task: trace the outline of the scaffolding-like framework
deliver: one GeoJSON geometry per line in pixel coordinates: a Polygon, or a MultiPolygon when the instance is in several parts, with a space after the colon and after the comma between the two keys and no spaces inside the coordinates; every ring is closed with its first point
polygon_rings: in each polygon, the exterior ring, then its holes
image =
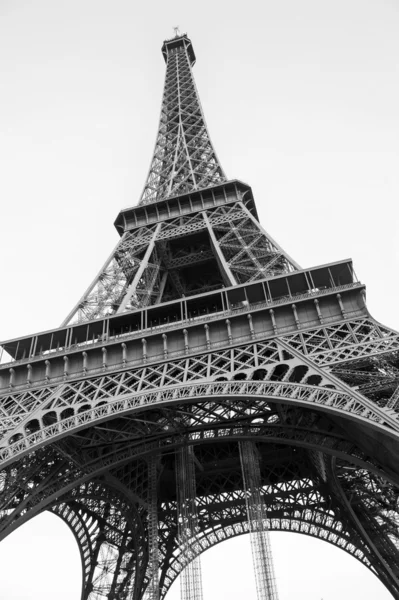
{"type": "Polygon", "coordinates": [[[191,42],[185,34],[164,43],[163,52],[167,64],[159,127],[152,160],[140,203],[147,204],[217,184],[227,180],[217,157],[209,136],[191,68],[195,59],[191,42]]]}
{"type": "Polygon", "coordinates": [[[262,498],[261,477],[259,462],[259,455],[255,443],[248,441],[240,441],[239,446],[243,480],[252,554],[258,600],[278,600],[278,594],[269,531],[267,523],[267,514],[265,505],[262,498]]]}
{"type": "Polygon", "coordinates": [[[199,533],[196,500],[196,483],[194,457],[194,451],[192,446],[183,445],[176,453],[177,516],[179,549],[188,564],[182,572],[180,580],[181,600],[203,600],[202,580],[201,559],[198,550],[199,543],[198,538],[199,533]]]}
{"type": "Polygon", "coordinates": [[[157,479],[157,465],[160,457],[156,454],[151,454],[148,460],[148,579],[149,579],[146,596],[146,600],[159,600],[159,554],[158,531],[158,502],[157,479]]]}

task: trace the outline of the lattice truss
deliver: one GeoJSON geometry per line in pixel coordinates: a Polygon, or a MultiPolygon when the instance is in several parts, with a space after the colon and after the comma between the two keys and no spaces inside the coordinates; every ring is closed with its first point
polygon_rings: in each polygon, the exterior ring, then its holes
{"type": "MultiPolygon", "coordinates": [[[[365,564],[369,566],[368,549],[360,540],[359,534],[350,524],[340,520],[340,509],[333,498],[325,496],[326,486],[323,492],[318,487],[317,480],[309,474],[309,460],[306,455],[287,448],[267,446],[262,448],[263,455],[260,461],[262,468],[261,474],[264,484],[259,488],[262,499],[268,506],[268,520],[263,524],[265,528],[300,532],[315,536],[337,545],[355,556],[365,564]]],[[[237,445],[228,445],[204,447],[197,451],[197,459],[203,469],[197,472],[197,481],[198,523],[202,533],[198,537],[197,552],[202,552],[211,546],[231,537],[248,532],[250,526],[247,519],[245,491],[242,485],[242,478],[237,445]],[[207,464],[212,466],[208,471],[207,464]]],[[[161,527],[160,534],[161,546],[165,552],[170,543],[169,532],[175,509],[174,503],[164,503],[161,508],[160,517],[161,527]]],[[[164,591],[169,588],[171,583],[187,564],[185,553],[175,553],[164,578],[164,591]]]]}
{"type": "MultiPolygon", "coordinates": [[[[78,303],[65,319],[64,324],[86,321],[188,295],[291,271],[298,267],[264,231],[241,202],[229,206],[181,217],[125,233],[107,261],[78,303]],[[189,267],[195,264],[198,268],[195,275],[189,273],[189,267]],[[176,240],[182,237],[190,238],[176,245],[176,240]]],[[[185,35],[164,44],[167,66],[159,129],[153,157],[141,200],[142,204],[152,203],[173,196],[177,196],[225,182],[226,178],[218,161],[210,140],[191,70],[192,54],[191,43],[185,35]]]]}
{"type": "MultiPolygon", "coordinates": [[[[201,468],[197,485],[198,509],[198,527],[201,532],[192,548],[199,553],[211,545],[227,538],[247,531],[245,502],[237,446],[221,444],[222,439],[228,440],[227,430],[238,435],[246,434],[268,442],[267,449],[277,442],[276,450],[263,459],[262,479],[264,483],[263,492],[269,511],[270,528],[304,532],[327,540],[350,552],[372,569],[375,562],[368,546],[346,520],[332,499],[328,500],[324,482],[320,488],[303,451],[287,448],[283,453],[281,443],[301,444],[346,453],[353,463],[354,457],[366,464],[364,455],[339,432],[331,431],[331,424],[320,414],[286,408],[260,401],[259,397],[251,404],[245,398],[238,406],[227,399],[223,402],[211,401],[189,407],[185,405],[140,414],[140,420],[122,418],[83,433],[47,448],[3,471],[4,483],[1,505],[3,510],[0,528],[3,534],[38,512],[55,504],[54,508],[72,527],[81,546],[85,569],[85,598],[129,598],[135,585],[134,599],[139,597],[148,581],[145,505],[148,487],[148,464],[136,458],[138,454],[152,451],[153,441],[146,445],[146,439],[153,440],[163,432],[163,447],[166,454],[181,444],[182,436],[187,434],[187,426],[192,428],[191,438],[201,440],[195,432],[204,431],[208,444],[196,456],[201,468]],[[131,545],[133,538],[127,531],[125,517],[128,513],[133,521],[129,530],[135,530],[135,548],[131,545]],[[98,474],[108,468],[104,483],[98,482],[98,474]],[[212,429],[218,444],[209,447],[212,429]],[[92,479],[88,484],[78,484],[81,479],[92,479]],[[112,595],[111,590],[118,590],[118,595],[112,595]],[[107,485],[114,493],[107,492],[107,485]]],[[[159,526],[159,545],[161,560],[161,584],[164,592],[187,564],[188,553],[179,551],[180,541],[176,539],[176,502],[164,499],[168,489],[160,499],[159,526]]],[[[389,514],[383,515],[395,523],[397,516],[391,501],[389,514]]],[[[385,487],[393,496],[397,493],[385,482],[385,487]]],[[[169,481],[168,468],[165,464],[165,481],[169,481]]],[[[368,472],[364,467],[358,472],[368,472]]]]}
{"type": "Polygon", "coordinates": [[[168,220],[162,223],[125,233],[102,269],[78,303],[65,320],[64,324],[85,321],[182,297],[218,289],[225,285],[232,285],[293,271],[297,266],[269,236],[240,201],[213,209],[168,220]],[[192,268],[196,265],[195,276],[192,268]]]}
{"type": "MultiPolygon", "coordinates": [[[[148,467],[146,461],[137,461],[110,469],[103,482],[94,476],[89,483],[79,484],[70,492],[62,493],[62,485],[71,487],[71,466],[53,455],[53,476],[58,480],[57,493],[62,495],[56,499],[49,494],[47,505],[67,522],[74,532],[81,549],[84,571],[83,597],[97,600],[116,598],[121,599],[140,598],[148,582],[145,504],[136,495],[137,503],[131,506],[131,495],[138,493],[145,497],[148,486],[148,467]]],[[[268,445],[261,448],[262,499],[268,506],[267,528],[305,533],[323,539],[344,549],[377,573],[383,581],[384,575],[375,559],[371,545],[378,544],[382,563],[394,558],[389,537],[398,520],[397,493],[387,482],[365,470],[343,462],[339,473],[340,485],[345,485],[352,496],[353,479],[378,482],[378,490],[367,483],[369,496],[378,491],[378,499],[373,501],[371,514],[367,506],[363,510],[364,518],[375,518],[375,504],[379,504],[378,515],[384,518],[384,527],[368,531],[366,542],[340,504],[340,496],[318,477],[306,450],[268,445]]],[[[201,468],[197,473],[197,511],[196,540],[187,554],[187,546],[182,547],[176,526],[176,502],[165,498],[165,491],[160,499],[159,520],[160,582],[163,597],[178,574],[197,556],[206,549],[228,538],[248,532],[245,491],[242,486],[242,478],[237,445],[231,442],[198,448],[196,459],[201,468]]],[[[34,510],[35,504],[34,498],[39,478],[39,468],[43,474],[43,455],[38,461],[19,467],[17,494],[11,501],[29,511],[34,510]]],[[[41,498],[55,488],[47,470],[47,479],[40,478],[41,498]]],[[[165,481],[170,480],[170,466],[166,455],[163,466],[165,481]]],[[[320,460],[330,460],[328,455],[320,460]]]]}
{"type": "Polygon", "coordinates": [[[237,215],[228,222],[215,223],[214,228],[215,235],[222,253],[233,277],[232,283],[241,283],[250,282],[258,279],[290,272],[294,270],[297,266],[276,243],[271,240],[247,210],[245,214],[237,215]]]}
{"type": "MultiPolygon", "coordinates": [[[[341,460],[333,458],[328,469],[335,493],[340,497],[345,510],[355,524],[363,539],[379,563],[380,571],[380,578],[386,583],[388,578],[395,583],[397,589],[399,580],[399,565],[398,561],[399,541],[399,501],[398,488],[391,485],[382,477],[367,470],[357,469],[341,460]]],[[[398,593],[396,589],[392,592],[395,599],[398,593]]]]}
{"type": "Polygon", "coordinates": [[[181,195],[190,191],[207,187],[225,181],[226,178],[212,145],[205,121],[192,73],[189,52],[190,42],[183,36],[180,43],[171,47],[166,43],[166,54],[167,66],[159,127],[153,156],[149,172],[140,203],[145,204],[161,200],[167,197],[181,195]]]}
{"type": "MultiPolygon", "coordinates": [[[[52,497],[62,497],[62,487],[72,486],[82,477],[94,477],[96,472],[133,459],[153,446],[155,438],[163,451],[180,443],[188,428],[192,430],[190,437],[198,443],[242,435],[242,431],[270,442],[302,444],[356,457],[366,465],[367,459],[347,436],[331,432],[331,424],[323,425],[320,415],[307,415],[305,410],[279,409],[264,398],[286,399],[311,406],[326,406],[379,423],[390,416],[376,404],[359,399],[339,388],[339,380],[320,370],[319,365],[330,365],[346,359],[349,363],[361,355],[371,360],[385,349],[384,357],[391,356],[398,343],[393,333],[365,319],[302,333],[299,341],[307,347],[304,355],[295,346],[300,343],[293,335],[282,341],[270,340],[185,359],[63,384],[49,391],[44,388],[12,396],[1,406],[14,408],[2,422],[6,427],[14,418],[19,427],[10,429],[8,439],[11,443],[3,457],[15,450],[14,456],[43,443],[44,431],[54,443],[37,454],[40,466],[53,466],[53,473],[33,473],[26,479],[19,470],[3,471],[8,478],[4,485],[2,528],[5,534],[25,519],[50,505],[52,497]],[[128,412],[148,404],[150,413],[128,418],[128,412]],[[186,404],[179,407],[178,402],[199,397],[203,399],[188,412],[186,404]],[[64,460],[65,480],[60,482],[59,456],[72,461],[72,465],[64,460]],[[64,436],[59,443],[55,440],[76,428],[87,428],[73,435],[71,444],[64,436]],[[33,493],[32,482],[45,481],[49,484],[33,493]],[[175,403],[170,409],[157,409],[164,401],[175,403]],[[96,419],[99,423],[93,428],[87,429],[96,419]],[[109,420],[121,416],[121,421],[109,420]]],[[[89,572],[85,598],[112,598],[112,593],[123,579],[128,591],[127,579],[142,581],[135,594],[139,594],[151,577],[151,571],[142,563],[139,574],[122,566],[133,560],[132,555],[108,542],[101,545],[96,555],[86,549],[82,553],[88,566],[95,564],[97,569],[89,572]]],[[[284,511],[284,527],[294,528],[300,514],[299,530],[323,537],[347,549],[353,534],[343,534],[342,517],[337,508],[329,515],[334,528],[325,533],[325,519],[306,525],[307,520],[315,517],[314,509],[305,497],[302,508],[306,513],[284,511]]],[[[232,521],[226,516],[212,532],[213,543],[248,530],[242,521],[232,521]]],[[[163,568],[162,591],[166,589],[186,563],[175,543],[172,563],[163,568]]],[[[360,540],[351,551],[384,579],[384,569],[360,540]]],[[[146,497],[145,484],[137,479],[135,466],[133,474],[117,473],[117,481],[121,481],[141,499],[146,497]]],[[[167,526],[161,516],[159,534],[161,556],[165,556],[166,549],[161,535],[170,535],[171,523],[167,526]]],[[[392,547],[384,542],[383,563],[392,561],[392,547]]],[[[195,546],[200,552],[210,543],[206,537],[195,546]]],[[[397,515],[391,510],[386,518],[396,523],[397,515]]],[[[221,491],[214,504],[226,502],[221,491]]],[[[238,501],[237,494],[230,502],[233,507],[238,501]]],[[[75,528],[75,519],[67,521],[75,528]]],[[[388,578],[387,585],[392,590],[392,582],[388,578]]]]}
{"type": "Polygon", "coordinates": [[[83,597],[88,600],[108,600],[112,598],[131,598],[138,597],[148,582],[145,575],[148,556],[145,537],[144,518],[146,512],[131,505],[122,493],[109,485],[98,482],[81,485],[65,498],[65,502],[52,507],[52,511],[66,521],[74,532],[82,552],[83,576],[83,597]]]}
{"type": "Polygon", "coordinates": [[[153,227],[142,228],[133,235],[125,233],[104,265],[81,299],[68,316],[64,323],[86,321],[113,314],[118,311],[124,298],[129,291],[131,295],[129,307],[144,306],[148,303],[148,298],[150,294],[156,293],[157,279],[159,272],[159,261],[154,251],[150,259],[148,247],[155,235],[156,226],[153,227]],[[142,273],[143,260],[146,265],[146,272],[142,273]]]}
{"type": "Polygon", "coordinates": [[[196,497],[197,497],[194,457],[194,451],[192,446],[183,445],[176,453],[176,501],[179,551],[185,556],[188,564],[182,573],[180,584],[180,600],[203,600],[201,561],[200,557],[201,547],[198,543],[199,531],[196,497]]]}
{"type": "MultiPolygon", "coordinates": [[[[370,537],[376,540],[380,545],[389,540],[391,544],[386,544],[392,556],[396,556],[399,546],[398,497],[382,478],[364,470],[349,469],[349,473],[345,473],[346,464],[340,463],[339,466],[342,485],[347,498],[351,498],[352,509],[358,514],[358,518],[362,521],[362,526],[367,530],[370,537]],[[385,535],[379,539],[377,534],[382,531],[385,535]]],[[[396,562],[395,567],[399,574],[399,566],[396,562]]]]}
{"type": "Polygon", "coordinates": [[[328,366],[332,374],[374,401],[378,405],[397,411],[399,407],[399,342],[397,333],[369,318],[362,318],[354,321],[345,321],[337,325],[322,327],[284,338],[291,347],[305,354],[318,364],[328,366]]]}
{"type": "Polygon", "coordinates": [[[362,411],[376,421],[379,413],[386,419],[394,419],[398,408],[390,405],[390,398],[397,385],[391,374],[398,368],[399,337],[396,333],[367,317],[334,325],[317,328],[282,338],[251,343],[156,364],[149,364],[141,368],[127,369],[54,385],[49,384],[3,395],[1,403],[0,444],[5,456],[24,448],[28,440],[42,442],[38,430],[49,432],[49,436],[59,434],[59,422],[63,422],[63,431],[104,417],[104,405],[110,416],[118,410],[130,410],[140,402],[158,402],[164,397],[177,398],[191,395],[190,386],[207,380],[223,391],[222,381],[230,382],[229,391],[235,395],[250,390],[246,382],[254,382],[254,391],[260,380],[270,394],[300,395],[296,384],[301,384],[301,396],[306,399],[350,407],[360,415],[362,411]],[[349,372],[351,377],[366,378],[375,371],[379,377],[375,383],[372,401],[357,392],[357,379],[351,393],[349,387],[342,388],[337,394],[333,392],[341,382],[335,375],[349,372]],[[278,385],[279,380],[285,382],[284,389],[278,385]],[[355,403],[353,394],[358,394],[355,403]],[[386,370],[389,363],[391,371],[386,370]],[[97,413],[87,411],[96,409],[97,413]]]}
{"type": "Polygon", "coordinates": [[[241,441],[239,445],[241,463],[249,529],[254,568],[257,593],[258,600],[278,600],[278,596],[269,531],[267,521],[267,510],[262,497],[262,482],[260,468],[260,459],[256,445],[249,441],[241,441]]]}
{"type": "Polygon", "coordinates": [[[159,552],[158,529],[158,465],[160,462],[160,456],[157,454],[152,454],[148,460],[148,475],[147,498],[148,511],[147,515],[148,529],[148,565],[147,569],[148,585],[146,591],[145,600],[159,600],[159,552]]]}

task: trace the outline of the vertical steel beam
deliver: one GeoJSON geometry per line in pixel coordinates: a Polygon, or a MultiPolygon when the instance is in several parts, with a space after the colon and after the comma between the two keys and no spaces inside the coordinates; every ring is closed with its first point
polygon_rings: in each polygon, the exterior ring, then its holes
{"type": "Polygon", "coordinates": [[[199,528],[198,523],[196,501],[196,483],[193,447],[184,446],[176,451],[176,470],[177,504],[178,538],[181,553],[188,562],[181,574],[180,584],[181,596],[181,600],[203,600],[201,561],[200,556],[196,556],[199,544],[198,539],[199,528]]]}
{"type": "Polygon", "coordinates": [[[159,559],[158,536],[158,505],[157,482],[157,469],[158,455],[151,455],[148,460],[148,555],[148,573],[149,581],[146,596],[146,600],[159,600],[159,559]]]}
{"type": "Polygon", "coordinates": [[[145,204],[162,200],[168,197],[217,184],[227,180],[209,136],[191,69],[194,62],[191,43],[187,36],[183,35],[164,43],[163,50],[167,65],[159,128],[152,160],[144,189],[139,204],[145,204]]]}
{"type": "Polygon", "coordinates": [[[155,242],[158,234],[161,228],[161,223],[158,223],[148,247],[139,267],[118,309],[117,313],[121,313],[125,310],[127,305],[131,299],[136,290],[138,283],[143,275],[144,271],[148,265],[150,258],[155,246],[155,242]]]}
{"type": "Polygon", "coordinates": [[[399,384],[395,389],[391,396],[388,400],[386,407],[392,409],[396,409],[397,406],[399,402],[399,384]]]}
{"type": "Polygon", "coordinates": [[[217,262],[218,262],[225,280],[226,285],[231,286],[236,285],[237,282],[224,256],[216,237],[211,224],[207,215],[205,211],[202,214],[207,227],[208,231],[215,254],[216,252],[217,262]]]}
{"type": "Polygon", "coordinates": [[[102,274],[107,268],[110,264],[113,259],[118,248],[124,241],[126,233],[118,242],[98,273],[77,303],[64,320],[61,324],[61,328],[62,327],[66,326],[72,319],[78,310],[81,304],[92,291],[95,286],[98,282],[102,274]]]}
{"type": "Polygon", "coordinates": [[[270,538],[267,523],[267,514],[261,494],[261,478],[258,452],[254,443],[249,441],[241,441],[239,447],[248,522],[257,593],[257,600],[278,600],[278,595],[275,577],[270,538]]]}
{"type": "Polygon", "coordinates": [[[282,254],[293,267],[297,270],[301,270],[302,268],[275,240],[262,226],[259,222],[251,213],[245,205],[243,204],[242,208],[249,218],[262,233],[268,240],[276,250],[282,254]]]}

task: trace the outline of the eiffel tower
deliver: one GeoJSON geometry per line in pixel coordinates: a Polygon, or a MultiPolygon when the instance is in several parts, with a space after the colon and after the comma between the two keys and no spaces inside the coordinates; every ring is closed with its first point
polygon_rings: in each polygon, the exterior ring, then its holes
{"type": "MultiPolygon", "coordinates": [[[[90,286],[59,328],[3,342],[0,370],[1,416],[0,469],[0,540],[46,509],[66,521],[80,547],[83,571],[82,600],[162,599],[179,573],[186,574],[186,598],[201,598],[199,555],[215,544],[250,531],[258,583],[263,592],[273,579],[266,533],[270,530],[298,532],[332,543],[358,559],[399,599],[399,532],[398,493],[399,469],[399,334],[377,322],[367,311],[364,285],[356,279],[350,259],[303,270],[260,225],[250,185],[226,177],[211,142],[192,74],[195,56],[190,38],[179,34],[162,45],[166,74],[159,129],[149,172],[139,204],[120,212],[114,224],[121,238],[90,286]]],[[[262,597],[275,598],[272,588],[262,597]]]]}

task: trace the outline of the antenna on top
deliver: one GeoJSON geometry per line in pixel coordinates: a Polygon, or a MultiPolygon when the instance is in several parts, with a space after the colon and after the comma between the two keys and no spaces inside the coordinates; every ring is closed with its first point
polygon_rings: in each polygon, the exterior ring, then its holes
{"type": "Polygon", "coordinates": [[[175,37],[179,37],[180,35],[180,31],[179,26],[175,26],[177,27],[173,27],[175,33],[175,37]]]}

